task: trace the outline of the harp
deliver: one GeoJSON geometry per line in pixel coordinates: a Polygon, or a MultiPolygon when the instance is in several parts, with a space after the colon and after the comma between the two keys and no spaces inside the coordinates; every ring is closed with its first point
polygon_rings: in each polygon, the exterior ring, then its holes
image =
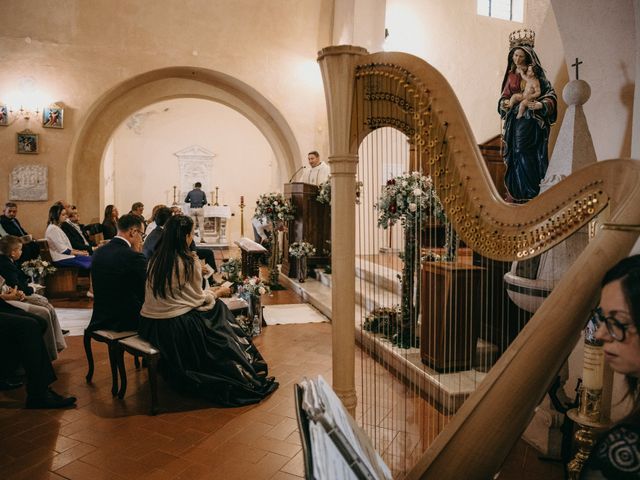
{"type": "MultiPolygon", "coordinates": [[[[388,127],[405,135],[412,146],[406,168],[429,175],[447,217],[460,239],[477,254],[498,261],[513,261],[534,258],[566,240],[599,215],[614,224],[640,224],[640,163],[628,160],[604,161],[578,171],[526,205],[511,205],[502,201],[489,175],[463,111],[451,87],[439,72],[419,58],[403,53],[374,53],[352,46],[332,46],[318,52],[324,82],[329,123],[332,200],[332,256],[333,388],[353,415],[356,411],[356,388],[363,398],[381,395],[376,386],[356,385],[355,351],[356,313],[362,308],[354,299],[362,293],[356,289],[356,221],[362,221],[353,200],[359,174],[358,150],[370,133],[388,127]]],[[[490,478],[498,471],[507,454],[522,433],[557,372],[572,349],[599,294],[599,282],[606,270],[630,252],[638,233],[602,229],[573,264],[535,314],[443,428],[437,426],[433,441],[403,464],[407,478],[490,478]]],[[[393,155],[386,146],[384,151],[368,153],[369,157],[381,157],[376,165],[382,165],[393,155]]]]}

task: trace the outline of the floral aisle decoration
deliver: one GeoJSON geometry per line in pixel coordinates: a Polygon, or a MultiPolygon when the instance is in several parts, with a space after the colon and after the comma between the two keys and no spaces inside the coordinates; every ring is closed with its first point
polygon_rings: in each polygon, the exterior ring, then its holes
{"type": "Polygon", "coordinates": [[[297,259],[298,281],[301,283],[305,281],[307,274],[307,257],[316,254],[316,249],[312,244],[302,241],[304,242],[294,242],[289,247],[289,254],[297,259]]]}
{"type": "Polygon", "coordinates": [[[370,332],[380,334],[393,341],[400,330],[402,317],[400,304],[392,307],[379,307],[372,310],[365,318],[363,325],[363,329],[370,332]]]}
{"type": "Polygon", "coordinates": [[[401,314],[398,330],[394,337],[394,343],[406,348],[417,345],[417,328],[418,306],[416,287],[416,280],[420,259],[417,253],[419,232],[430,216],[442,221],[446,221],[442,205],[433,188],[431,179],[419,172],[411,172],[389,179],[384,187],[375,207],[379,212],[378,219],[378,226],[387,229],[399,222],[402,227],[404,235],[404,251],[401,256],[403,260],[403,268],[401,278],[402,289],[401,314]]]}
{"type": "Polygon", "coordinates": [[[36,283],[44,278],[48,275],[52,274],[56,271],[56,267],[54,267],[50,262],[43,260],[40,256],[35,259],[29,260],[22,263],[21,268],[23,272],[31,278],[32,282],[36,283]]]}
{"type": "Polygon", "coordinates": [[[294,219],[295,208],[288,199],[286,199],[282,193],[272,192],[271,193],[263,194],[258,197],[254,214],[254,218],[261,218],[265,217],[273,226],[273,246],[269,263],[269,283],[272,288],[279,288],[279,273],[278,269],[279,251],[279,232],[286,229],[288,222],[294,219]]]}
{"type": "Polygon", "coordinates": [[[262,311],[261,296],[270,293],[270,287],[263,282],[258,276],[244,278],[239,288],[239,296],[247,301],[249,307],[248,324],[250,328],[249,334],[253,335],[257,335],[261,333],[262,323],[262,311]]]}
{"type": "Polygon", "coordinates": [[[235,284],[239,284],[242,280],[241,271],[241,263],[240,259],[234,258],[230,258],[220,265],[220,270],[224,279],[235,284]]]}

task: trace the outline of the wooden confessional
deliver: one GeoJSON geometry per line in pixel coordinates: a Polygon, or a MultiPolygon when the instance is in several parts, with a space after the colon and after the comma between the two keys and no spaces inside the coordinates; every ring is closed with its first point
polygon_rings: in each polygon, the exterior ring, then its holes
{"type": "MultiPolygon", "coordinates": [[[[490,261],[512,261],[530,259],[560,243],[594,219],[619,224],[640,224],[640,162],[625,160],[603,161],[577,172],[525,205],[507,205],[493,183],[469,124],[453,90],[439,72],[419,58],[403,53],[369,53],[360,47],[334,45],[318,52],[324,82],[329,121],[332,202],[331,209],[332,255],[333,388],[352,415],[356,412],[356,389],[363,400],[373,395],[367,411],[373,415],[384,407],[381,390],[365,382],[375,382],[378,375],[356,370],[355,351],[356,319],[366,307],[356,300],[366,293],[356,286],[357,253],[364,248],[356,245],[358,235],[375,238],[375,220],[356,209],[375,209],[376,193],[391,164],[401,165],[386,142],[367,144],[371,168],[359,164],[359,150],[376,131],[389,128],[402,133],[410,145],[411,157],[403,168],[428,175],[458,236],[475,254],[490,261]],[[353,203],[356,181],[364,181],[364,196],[360,206],[353,203]],[[371,171],[371,182],[364,177],[371,171]]],[[[492,478],[527,425],[534,410],[573,347],[599,294],[599,282],[606,270],[629,253],[638,235],[630,232],[602,229],[506,350],[447,423],[434,427],[433,441],[420,452],[405,445],[407,478],[492,478]]],[[[385,411],[388,416],[371,422],[382,429],[402,413],[385,411]]],[[[373,290],[386,281],[393,281],[392,274],[371,280],[373,290]]],[[[389,443],[382,435],[379,449],[384,450],[389,443]]],[[[423,307],[421,314],[424,326],[429,307],[423,307]]],[[[409,356],[397,348],[393,354],[409,356]]],[[[438,376],[442,382],[450,377],[438,376]]]]}

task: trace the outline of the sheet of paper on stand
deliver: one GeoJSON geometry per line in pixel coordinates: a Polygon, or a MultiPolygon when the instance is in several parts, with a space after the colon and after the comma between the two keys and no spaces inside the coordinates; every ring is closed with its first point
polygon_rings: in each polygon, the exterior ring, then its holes
{"type": "Polygon", "coordinates": [[[337,396],[321,375],[315,380],[306,379],[299,384],[303,388],[302,408],[309,419],[309,424],[311,440],[311,451],[314,474],[315,479],[355,478],[376,480],[392,478],[391,472],[380,456],[375,450],[366,435],[350,416],[337,396]]]}

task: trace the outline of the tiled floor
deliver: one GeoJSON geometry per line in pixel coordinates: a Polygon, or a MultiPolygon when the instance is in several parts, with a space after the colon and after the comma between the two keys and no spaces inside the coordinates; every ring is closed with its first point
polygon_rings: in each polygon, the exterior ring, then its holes
{"type": "MultiPolygon", "coordinates": [[[[171,391],[161,380],[159,387],[161,413],[155,417],[146,416],[149,398],[146,371],[134,369],[131,358],[127,357],[129,386],[125,400],[113,399],[110,393],[110,374],[104,345],[94,344],[96,371],[92,386],[85,383],[86,364],[80,336],[68,338],[69,347],[54,364],[60,380],[54,385],[60,392],[71,392],[79,398],[77,408],[65,411],[28,411],[23,409],[24,395],[23,389],[0,393],[0,478],[15,479],[293,479],[303,477],[302,457],[296,424],[292,391],[293,384],[304,376],[322,375],[331,381],[331,324],[303,324],[267,327],[255,341],[281,385],[278,391],[259,405],[232,409],[212,408],[202,401],[185,397],[171,391]]],[[[367,392],[373,403],[359,406],[357,417],[398,477],[414,462],[448,420],[391,376],[384,369],[359,353],[356,370],[359,384],[361,378],[376,379],[377,391],[367,392]]],[[[521,441],[512,450],[500,479],[562,478],[561,468],[555,464],[539,462],[531,448],[521,441]]],[[[290,292],[280,291],[265,299],[265,303],[294,303],[300,299],[290,292]]],[[[372,388],[373,382],[365,382],[358,393],[364,388],[372,388]]],[[[91,306],[86,300],[74,306],[91,306]]]]}

